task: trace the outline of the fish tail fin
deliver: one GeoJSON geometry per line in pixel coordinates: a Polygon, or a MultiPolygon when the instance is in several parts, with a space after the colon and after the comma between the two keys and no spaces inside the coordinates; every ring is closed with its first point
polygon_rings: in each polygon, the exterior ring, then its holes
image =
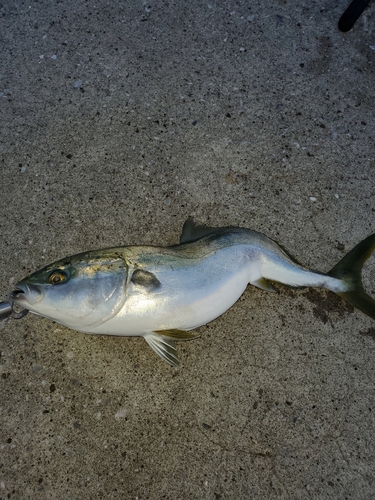
{"type": "Polygon", "coordinates": [[[370,317],[375,319],[375,300],[365,292],[362,282],[361,274],[363,266],[368,258],[370,257],[375,248],[375,234],[372,234],[363,240],[344,256],[328,274],[330,276],[341,280],[346,290],[338,293],[344,300],[370,317]]]}

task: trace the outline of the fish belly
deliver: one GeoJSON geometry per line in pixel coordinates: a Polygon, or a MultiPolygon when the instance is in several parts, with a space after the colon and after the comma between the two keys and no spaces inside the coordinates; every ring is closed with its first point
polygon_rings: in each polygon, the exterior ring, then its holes
{"type": "Polygon", "coordinates": [[[95,333],[126,336],[138,336],[152,331],[174,329],[190,330],[206,324],[221,315],[235,303],[245,290],[250,278],[251,270],[254,266],[249,257],[248,245],[238,245],[234,247],[224,248],[202,259],[198,259],[193,267],[190,262],[182,262],[178,267],[172,268],[168,266],[152,265],[147,269],[154,274],[161,283],[160,289],[148,290],[141,286],[130,283],[125,304],[117,315],[104,323],[92,329],[89,333],[95,333]]]}

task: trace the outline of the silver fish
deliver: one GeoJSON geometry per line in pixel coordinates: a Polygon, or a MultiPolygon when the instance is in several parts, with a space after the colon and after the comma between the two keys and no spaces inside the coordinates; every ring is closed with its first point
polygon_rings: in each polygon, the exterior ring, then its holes
{"type": "Polygon", "coordinates": [[[33,313],[49,318],[70,328],[87,333],[126,336],[142,336],[157,354],[174,367],[179,364],[175,340],[187,340],[197,337],[190,331],[211,321],[225,312],[237,301],[249,283],[267,291],[274,291],[271,281],[294,287],[319,287],[333,291],[370,317],[375,318],[375,301],[364,291],[361,281],[361,268],[375,247],[375,233],[362,241],[351,251],[327,274],[308,270],[298,264],[272,240],[260,233],[245,228],[229,227],[217,228],[197,225],[190,217],[184,224],[179,245],[166,247],[146,246],[130,246],[91,251],[63,259],[45,267],[19,282],[16,286],[15,303],[33,313]]]}

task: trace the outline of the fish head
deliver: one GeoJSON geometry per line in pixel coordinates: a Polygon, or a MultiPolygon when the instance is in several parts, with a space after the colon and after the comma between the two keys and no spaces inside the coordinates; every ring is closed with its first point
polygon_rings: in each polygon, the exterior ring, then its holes
{"type": "Polygon", "coordinates": [[[16,304],[36,314],[47,317],[72,328],[85,330],[90,327],[100,325],[115,315],[121,308],[125,301],[126,284],[128,269],[125,260],[119,255],[103,252],[89,252],[64,259],[53,263],[34,273],[17,283],[15,292],[13,296],[16,304]]]}

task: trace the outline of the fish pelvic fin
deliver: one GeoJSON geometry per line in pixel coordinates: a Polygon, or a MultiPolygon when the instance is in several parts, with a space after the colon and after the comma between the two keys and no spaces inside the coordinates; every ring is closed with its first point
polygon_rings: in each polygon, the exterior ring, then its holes
{"type": "Polygon", "coordinates": [[[165,361],[172,366],[176,367],[180,365],[179,361],[177,351],[175,347],[175,342],[167,337],[164,337],[158,334],[152,332],[144,335],[145,340],[154,351],[157,354],[165,361]]]}
{"type": "Polygon", "coordinates": [[[175,329],[169,329],[167,330],[160,330],[154,331],[154,333],[170,338],[174,340],[192,340],[199,337],[200,335],[183,330],[175,329]]]}
{"type": "Polygon", "coordinates": [[[332,277],[340,279],[348,290],[338,293],[344,300],[370,317],[375,319],[375,301],[371,296],[367,294],[363,287],[361,275],[363,266],[372,253],[375,249],[375,234],[372,234],[363,240],[344,256],[334,268],[327,274],[332,277]]]}
{"type": "Polygon", "coordinates": [[[176,367],[180,365],[177,352],[175,342],[179,340],[191,340],[200,336],[183,330],[173,329],[168,330],[164,330],[152,332],[145,334],[144,337],[149,346],[165,361],[172,366],[176,367]]]}

